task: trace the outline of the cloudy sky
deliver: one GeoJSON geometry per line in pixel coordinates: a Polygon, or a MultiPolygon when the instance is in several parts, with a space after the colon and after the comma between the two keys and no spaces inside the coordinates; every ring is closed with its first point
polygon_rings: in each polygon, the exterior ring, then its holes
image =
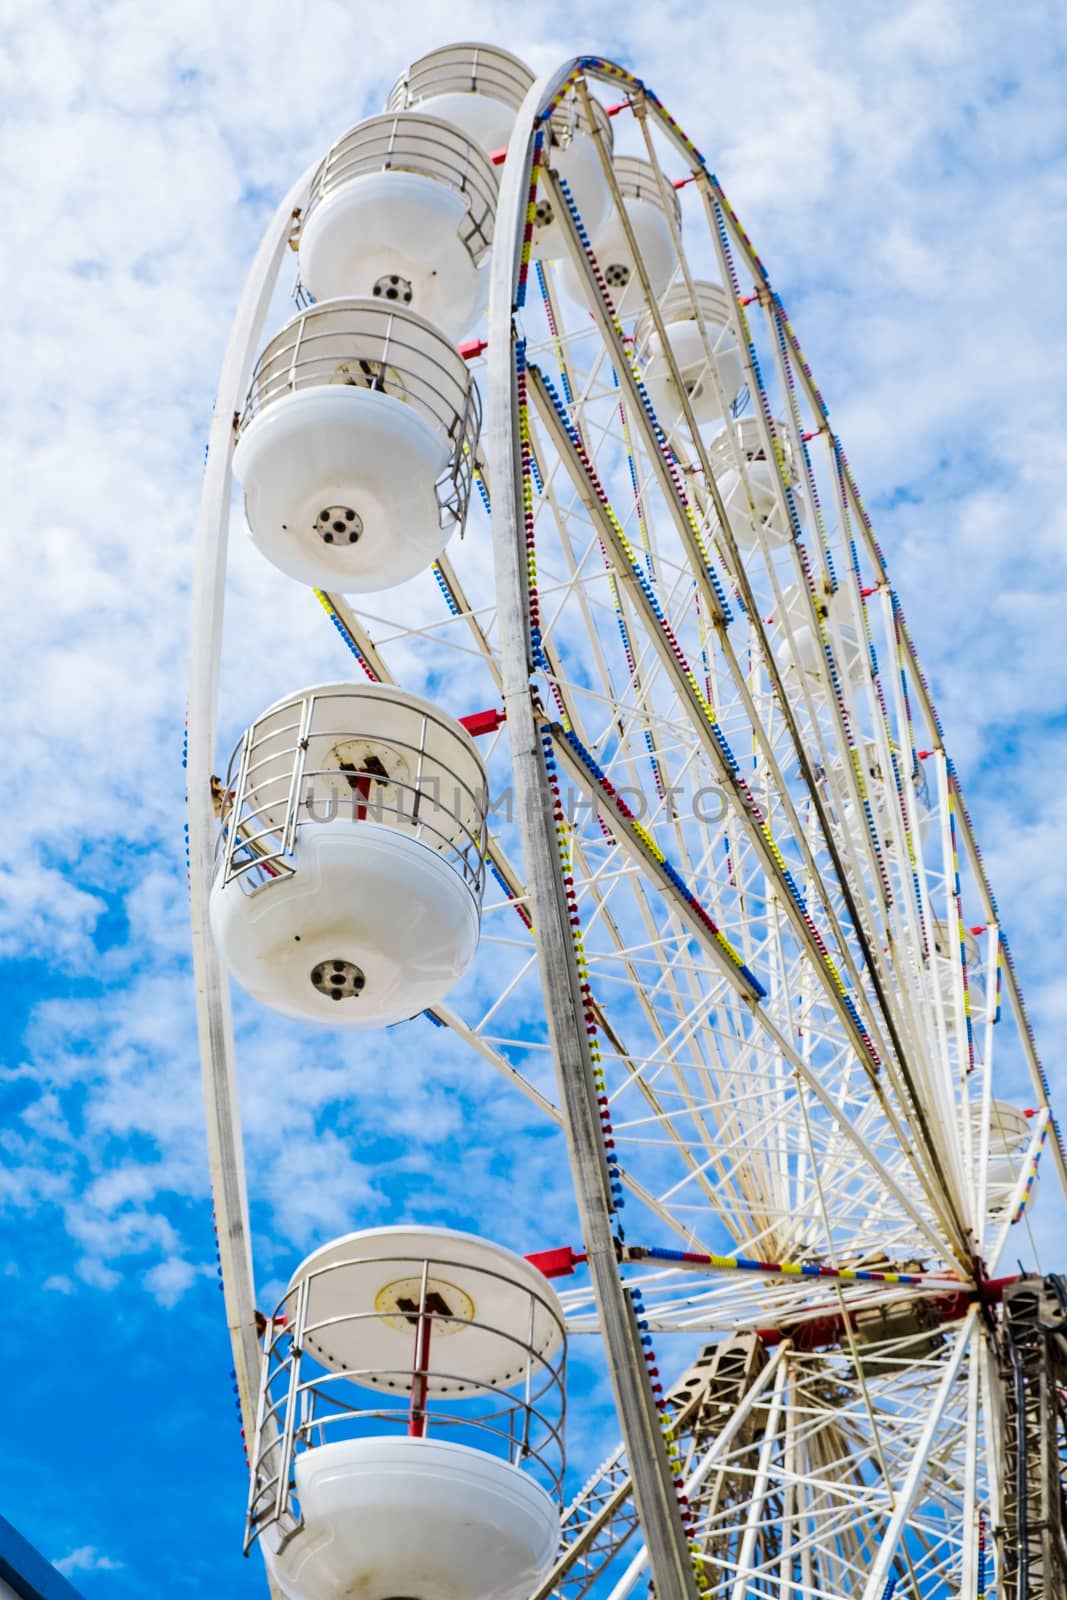
{"type": "MultiPolygon", "coordinates": [[[[407,60],[453,37],[503,42],[540,70],[587,49],[615,57],[647,79],[709,157],[785,299],[872,510],[961,770],[1054,1084],[1067,1088],[1055,1047],[1067,1020],[1063,962],[1065,476],[1063,262],[1067,253],[1067,13],[1056,3],[769,1],[741,6],[481,3],[347,4],[187,0],[179,7],[5,0],[0,46],[7,251],[4,411],[3,668],[9,802],[0,844],[0,955],[5,983],[0,1268],[6,1288],[7,1391],[0,1509],[90,1595],[261,1594],[260,1571],[239,1556],[244,1477],[214,1263],[188,958],[181,756],[192,532],[215,379],[240,283],[271,210],[296,176],[343,129],[376,109],[407,60]]],[[[446,1060],[420,1067],[421,1046],[387,1045],[388,1085],[377,1074],[353,1107],[357,1051],[294,1041],[241,1010],[238,1025],[256,1033],[255,1072],[242,1084],[261,1278],[282,1280],[305,1249],[396,1204],[443,1214],[431,1156],[491,1096],[500,1129],[524,1129],[529,1156],[506,1241],[530,1249],[543,1160],[528,1114],[472,1068],[458,1094],[446,1060]],[[393,1158],[387,1198],[378,1165],[393,1158]]],[[[227,654],[232,719],[268,701],[259,682],[293,686],[340,670],[332,639],[310,600],[245,623],[227,654]]],[[[503,1144],[465,1151],[463,1201],[444,1208],[460,1225],[478,1226],[509,1180],[503,1144]]],[[[258,583],[247,551],[234,572],[238,593],[258,583]]]]}

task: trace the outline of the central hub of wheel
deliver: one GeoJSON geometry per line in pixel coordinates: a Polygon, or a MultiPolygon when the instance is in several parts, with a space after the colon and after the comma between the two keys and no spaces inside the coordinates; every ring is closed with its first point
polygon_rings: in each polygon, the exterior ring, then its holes
{"type": "Polygon", "coordinates": [[[363,971],[352,962],[336,958],[321,962],[311,970],[310,979],[315,988],[336,1002],[351,997],[358,997],[364,988],[366,981],[363,971]]]}
{"type": "Polygon", "coordinates": [[[555,213],[551,202],[547,200],[542,200],[537,203],[535,210],[535,225],[540,227],[549,225],[554,221],[555,213]]]}
{"type": "Polygon", "coordinates": [[[355,544],[363,533],[363,523],[357,512],[352,507],[338,506],[330,506],[322,509],[315,520],[314,530],[326,544],[355,544]]]}
{"type": "Polygon", "coordinates": [[[610,287],[623,288],[628,284],[631,276],[631,268],[624,263],[612,263],[607,266],[604,274],[605,280],[610,287]]]}
{"type": "Polygon", "coordinates": [[[411,282],[398,274],[388,274],[381,277],[373,284],[372,296],[405,305],[410,305],[413,297],[413,288],[411,282]]]}

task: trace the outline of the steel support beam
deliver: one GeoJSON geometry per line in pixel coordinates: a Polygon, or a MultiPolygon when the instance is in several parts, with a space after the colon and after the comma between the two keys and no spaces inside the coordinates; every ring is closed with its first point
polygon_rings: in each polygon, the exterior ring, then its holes
{"type": "Polygon", "coordinates": [[[526,585],[519,407],[513,322],[536,133],[541,111],[569,75],[575,63],[533,86],[519,113],[504,165],[498,209],[490,295],[487,454],[494,486],[493,530],[500,652],[516,796],[549,1029],[583,1235],[637,1507],[649,1550],[659,1600],[696,1600],[695,1577],[668,1456],[647,1374],[636,1315],[618,1274],[613,1223],[614,1204],[608,1182],[584,1010],[543,755],[530,681],[531,667],[526,585]]]}

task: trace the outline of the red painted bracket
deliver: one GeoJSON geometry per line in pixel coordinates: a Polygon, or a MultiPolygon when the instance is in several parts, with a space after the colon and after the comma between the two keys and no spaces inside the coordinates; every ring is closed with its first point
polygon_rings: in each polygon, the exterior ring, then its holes
{"type": "Polygon", "coordinates": [[[533,1265],[548,1279],[573,1275],[577,1266],[585,1262],[588,1258],[583,1254],[576,1253],[569,1245],[544,1251],[527,1254],[525,1259],[533,1265]]]}
{"type": "Polygon", "coordinates": [[[473,738],[496,731],[506,720],[506,711],[493,708],[468,715],[458,719],[460,723],[473,738]]]}

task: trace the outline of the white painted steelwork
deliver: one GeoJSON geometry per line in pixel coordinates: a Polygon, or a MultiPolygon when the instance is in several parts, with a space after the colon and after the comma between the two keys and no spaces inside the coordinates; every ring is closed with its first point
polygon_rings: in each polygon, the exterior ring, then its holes
{"type": "MultiPolygon", "coordinates": [[[[432,1015],[566,1134],[590,1279],[565,1297],[572,1326],[601,1336],[659,1600],[695,1596],[699,1572],[712,1594],[860,1595],[876,1569],[912,1600],[974,1589],[977,1529],[1000,1513],[998,1379],[987,1346],[995,1302],[975,1320],[969,1310],[1008,1243],[1043,1149],[1063,1184],[1064,1156],[1014,968],[945,739],[869,517],[788,316],[716,178],[649,89],[614,64],[587,57],[542,80],[521,106],[503,170],[493,244],[484,497],[492,502],[495,604],[482,518],[403,593],[366,604],[325,596],[337,632],[373,678],[442,685],[464,709],[505,704],[510,763],[497,734],[484,747],[502,790],[486,849],[494,880],[470,981],[432,1015]],[[745,416],[707,442],[664,320],[656,261],[646,260],[612,165],[605,167],[617,231],[632,254],[634,296],[623,321],[569,180],[540,161],[546,123],[572,94],[598,128],[592,97],[611,98],[619,148],[642,150],[674,254],[672,293],[684,286],[712,391],[724,389],[698,284],[720,283],[750,402],[745,416]],[[668,1453],[641,1339],[653,1338],[668,1382],[677,1337],[748,1333],[781,1350],[781,1388],[719,1455],[693,1439],[680,1472],[668,1453]],[[998,1199],[988,1112],[1026,1065],[1037,1115],[1009,1204],[998,1199]],[[566,265],[531,255],[526,232],[530,201],[550,200],[564,238],[566,265]],[[638,327],[657,347],[681,416],[658,417],[631,335],[638,327]],[[621,1222],[629,1239],[667,1240],[705,1265],[619,1267],[621,1222]],[[702,1484],[696,1507],[678,1504],[675,1479],[702,1484]],[[955,930],[938,956],[936,923],[955,930]],[[675,186],[687,185],[683,236],[675,186]]],[[[225,1059],[205,1058],[217,1148],[227,1149],[225,1059]]],[[[202,640],[218,625],[218,542],[205,518],[210,621],[197,622],[202,640]]],[[[190,731],[202,784],[210,700],[198,691],[190,731]]],[[[230,1303],[251,1304],[243,1259],[229,1248],[230,1303]]],[[[207,1051],[220,1049],[220,996],[206,987],[207,1051]]],[[[224,1201],[234,1201],[240,1150],[221,1162],[224,1201]]],[[[566,1592],[607,1579],[593,1564],[566,1592]]]]}

